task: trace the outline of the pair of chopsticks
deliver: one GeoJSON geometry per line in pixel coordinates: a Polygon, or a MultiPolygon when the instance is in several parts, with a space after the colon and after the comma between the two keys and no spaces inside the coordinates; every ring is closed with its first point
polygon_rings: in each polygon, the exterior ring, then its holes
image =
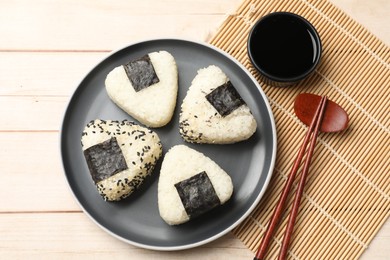
{"type": "Polygon", "coordinates": [[[308,144],[310,144],[304,164],[301,176],[295,196],[292,208],[284,236],[278,260],[282,260],[286,259],[289,244],[292,234],[300,203],[303,192],[310,163],[314,150],[322,119],[325,112],[327,97],[323,96],[321,100],[304,139],[303,143],[300,148],[298,154],[281,195],[267,228],[254,260],[263,260],[265,257],[269,243],[279,221],[290,190],[306,150],[308,144]]]}

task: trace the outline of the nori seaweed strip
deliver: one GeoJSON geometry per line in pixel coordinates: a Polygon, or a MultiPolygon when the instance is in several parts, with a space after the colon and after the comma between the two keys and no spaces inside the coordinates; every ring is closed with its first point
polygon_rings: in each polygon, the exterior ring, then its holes
{"type": "Polygon", "coordinates": [[[221,203],[207,174],[204,170],[203,172],[195,175],[190,178],[177,183],[174,185],[177,190],[184,207],[190,219],[198,216],[220,205],[221,203]]]}
{"type": "Polygon", "coordinates": [[[90,147],[84,151],[84,155],[93,180],[96,183],[110,177],[115,174],[124,170],[128,169],[125,159],[119,146],[116,138],[112,136],[112,138],[108,140],[90,147]]]}
{"type": "Polygon", "coordinates": [[[207,93],[206,98],[209,102],[218,112],[223,118],[228,115],[240,106],[245,104],[245,101],[241,97],[230,81],[229,81],[224,84],[218,87],[208,94],[207,93]]]}
{"type": "Polygon", "coordinates": [[[146,55],[138,59],[131,61],[123,66],[130,81],[135,91],[137,92],[154,84],[159,82],[159,79],[155,71],[150,59],[149,55],[146,55]]]}

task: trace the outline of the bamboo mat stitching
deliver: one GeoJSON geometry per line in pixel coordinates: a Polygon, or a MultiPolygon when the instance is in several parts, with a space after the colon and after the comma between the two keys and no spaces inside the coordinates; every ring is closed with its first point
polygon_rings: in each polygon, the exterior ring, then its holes
{"type": "Polygon", "coordinates": [[[319,141],[327,148],[331,151],[331,153],[335,155],[337,159],[338,159],[345,165],[354,173],[361,178],[370,186],[377,192],[383,196],[387,201],[390,201],[390,197],[376,185],[373,183],[357,169],[352,165],[338,153],[332,148],[331,148],[329,144],[328,144],[322,140],[319,141]]]}
{"type": "Polygon", "coordinates": [[[326,210],[321,207],[311,198],[304,193],[304,195],[308,200],[310,202],[318,208],[323,215],[332,221],[333,225],[334,224],[340,229],[345,232],[349,236],[353,239],[353,241],[357,243],[361,246],[365,248],[368,248],[368,244],[365,243],[358,237],[352,232],[346,228],[338,221],[329,214],[326,210]]]}
{"type": "MultiPolygon", "coordinates": [[[[333,217],[310,196],[309,196],[304,190],[303,195],[308,201],[311,204],[321,212],[326,217],[337,227],[339,228],[349,236],[353,239],[353,241],[362,246],[366,248],[369,246],[365,243],[351,231],[349,230],[333,217]]],[[[287,174],[283,173],[283,171],[277,168],[275,168],[275,172],[279,173],[285,181],[287,180],[288,176],[287,174]]],[[[297,184],[294,183],[293,186],[296,190],[297,184]]]]}
{"type": "MultiPolygon", "coordinates": [[[[337,227],[347,234],[350,238],[351,237],[354,242],[365,248],[368,248],[368,244],[365,243],[358,237],[352,232],[346,228],[338,221],[334,218],[312,198],[311,198],[304,190],[303,195],[308,201],[311,204],[316,208],[326,217],[337,227]]],[[[259,227],[261,228],[264,233],[266,227],[264,226],[258,221],[253,217],[253,212],[250,216],[251,220],[259,227]]],[[[275,168],[275,172],[279,173],[285,181],[287,180],[288,176],[285,174],[279,169],[275,168]]],[[[277,246],[281,246],[281,240],[277,239],[276,236],[273,236],[274,241],[279,245],[277,246]]],[[[300,259],[291,251],[290,250],[291,255],[296,259],[300,259]]],[[[295,189],[297,188],[297,184],[292,184],[295,189]]]]}
{"type": "Polygon", "coordinates": [[[350,102],[356,107],[366,116],[374,123],[387,133],[389,134],[390,132],[389,128],[388,128],[382,124],[368,112],[359,104],[351,97],[345,93],[342,89],[335,84],[328,78],[324,75],[318,71],[316,69],[316,73],[321,77],[331,86],[337,91],[350,102]]]}
{"type": "MultiPolygon", "coordinates": [[[[390,200],[390,196],[386,194],[386,192],[382,190],[365,176],[357,169],[352,165],[342,156],[319,136],[317,139],[320,143],[324,145],[324,147],[330,151],[337,159],[345,165],[354,173],[361,178],[370,186],[377,192],[383,196],[386,200],[390,200]]],[[[302,129],[306,129],[306,126],[295,116],[290,112],[275,101],[268,97],[269,100],[271,104],[276,106],[276,108],[280,110],[299,125],[302,129]]]]}
{"type": "MultiPolygon", "coordinates": [[[[356,174],[361,178],[377,192],[383,196],[386,200],[390,199],[388,195],[372,182],[345,159],[333,148],[320,137],[319,136],[317,140],[321,142],[324,146],[327,149],[339,160],[349,168],[352,172],[356,174]]],[[[317,204],[314,199],[313,199],[308,195],[304,192],[304,195],[312,205],[319,209],[321,213],[322,213],[334,223],[338,227],[348,234],[355,242],[366,248],[369,246],[362,241],[350,231],[341,224],[335,219],[324,209],[317,204]]],[[[268,97],[271,103],[276,106],[280,110],[282,111],[300,126],[304,129],[307,127],[287,110],[279,104],[268,97]]],[[[287,180],[287,175],[281,170],[275,167],[275,171],[282,175],[285,180],[287,180]]],[[[290,169],[285,169],[288,170],[290,169]]]]}
{"type": "Polygon", "coordinates": [[[244,23],[250,26],[253,26],[254,24],[254,22],[250,21],[251,16],[256,12],[256,8],[254,4],[252,4],[251,3],[249,12],[245,15],[235,13],[229,14],[228,13],[228,17],[233,17],[237,19],[242,19],[244,23]]]}
{"type": "MultiPolygon", "coordinates": [[[[353,173],[357,174],[360,178],[377,192],[383,196],[386,200],[390,199],[388,195],[372,182],[344,158],[333,148],[320,137],[319,136],[317,140],[321,142],[324,146],[327,149],[340,161],[350,169],[353,173]]],[[[305,198],[307,198],[309,203],[315,207],[337,227],[347,234],[356,243],[365,248],[368,248],[368,244],[364,242],[351,231],[345,227],[338,221],[334,218],[312,198],[305,192],[303,194],[305,198]]],[[[268,96],[270,103],[275,106],[290,118],[294,121],[301,127],[305,129],[307,127],[301,122],[286,109],[279,104],[268,96]]],[[[283,171],[275,167],[275,171],[279,173],[287,181],[287,175],[283,173],[283,171]]],[[[257,221],[253,222],[260,227],[264,232],[265,228],[257,221]]],[[[274,237],[275,240],[279,246],[281,246],[281,242],[274,237]]],[[[300,259],[293,255],[292,255],[296,259],[300,259]]],[[[251,218],[253,221],[254,219],[252,216],[251,218]]],[[[292,254],[294,252],[289,252],[292,254]]],[[[296,187],[296,184],[293,186],[296,187]]]]}
{"type": "MultiPolygon", "coordinates": [[[[347,234],[355,242],[364,248],[368,248],[368,245],[365,243],[351,231],[345,227],[338,221],[334,218],[312,198],[305,192],[303,194],[305,198],[307,198],[309,203],[311,204],[316,208],[326,217],[337,227],[347,234]]],[[[368,184],[376,191],[387,199],[389,198],[381,189],[374,184],[361,173],[346,160],[336,152],[334,148],[333,148],[319,137],[317,140],[321,142],[324,146],[326,148],[351,170],[364,180],[368,184]]],[[[274,105],[303,128],[304,129],[307,127],[288,111],[279,104],[273,100],[268,97],[270,103],[274,105]]],[[[275,167],[275,172],[277,172],[287,181],[287,176],[282,170],[275,167]]],[[[264,227],[257,221],[254,222],[264,231],[264,227]]],[[[294,184],[294,188],[298,185],[294,184]]],[[[282,245],[279,242],[278,245],[282,245]]]]}
{"type": "Polygon", "coordinates": [[[389,69],[390,68],[390,64],[387,63],[373,51],[356,38],[355,36],[335,22],[320,10],[307,1],[305,0],[300,0],[305,3],[311,8],[319,14],[334,26],[339,30],[341,31],[349,37],[355,42],[362,46],[364,50],[368,51],[372,56],[387,68],[389,69]]]}

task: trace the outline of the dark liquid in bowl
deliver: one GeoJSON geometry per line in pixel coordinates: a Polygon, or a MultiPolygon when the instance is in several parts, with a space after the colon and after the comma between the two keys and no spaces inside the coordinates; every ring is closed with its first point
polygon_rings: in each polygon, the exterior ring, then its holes
{"type": "Polygon", "coordinates": [[[318,58],[318,51],[314,35],[309,29],[310,27],[303,21],[299,20],[291,16],[285,15],[283,16],[272,16],[262,21],[262,25],[257,28],[253,33],[251,42],[252,58],[261,69],[265,73],[271,76],[279,78],[292,78],[300,76],[311,69],[318,58]]]}

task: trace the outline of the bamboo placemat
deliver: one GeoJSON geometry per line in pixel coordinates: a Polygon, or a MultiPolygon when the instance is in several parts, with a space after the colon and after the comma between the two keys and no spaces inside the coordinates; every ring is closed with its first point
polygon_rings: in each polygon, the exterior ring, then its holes
{"type": "MultiPolygon", "coordinates": [[[[232,232],[255,252],[277,201],[307,128],[295,116],[293,110],[294,99],[299,93],[307,92],[325,95],[345,108],[350,117],[350,126],[346,131],[335,134],[320,134],[307,181],[288,256],[292,259],[353,259],[359,257],[390,214],[390,157],[389,118],[390,74],[390,48],[332,4],[323,0],[262,0],[254,1],[246,0],[234,14],[229,15],[217,33],[211,40],[212,44],[228,52],[246,66],[255,77],[260,80],[247,56],[246,43],[249,30],[256,20],[268,13],[276,11],[289,11],[299,14],[309,20],[319,32],[323,46],[323,54],[321,64],[312,76],[292,88],[277,88],[260,83],[268,98],[274,114],[278,136],[278,148],[276,166],[268,189],[263,199],[250,216],[232,232]]],[[[267,259],[277,259],[293,196],[290,196],[287,210],[271,243],[267,259]]],[[[293,192],[297,185],[295,181],[293,192]]]]}

